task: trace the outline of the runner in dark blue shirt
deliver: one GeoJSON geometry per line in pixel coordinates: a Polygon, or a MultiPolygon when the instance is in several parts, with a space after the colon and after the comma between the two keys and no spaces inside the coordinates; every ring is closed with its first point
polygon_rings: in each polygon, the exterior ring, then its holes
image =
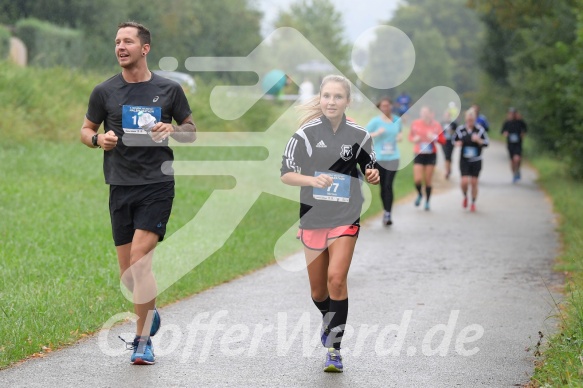
{"type": "Polygon", "coordinates": [[[408,110],[410,106],[412,100],[410,96],[404,91],[397,97],[396,101],[398,106],[398,110],[399,116],[403,116],[408,110]]]}

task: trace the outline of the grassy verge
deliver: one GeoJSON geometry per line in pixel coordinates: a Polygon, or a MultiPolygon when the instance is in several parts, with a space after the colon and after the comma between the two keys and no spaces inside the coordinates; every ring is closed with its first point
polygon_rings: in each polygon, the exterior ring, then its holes
{"type": "Polygon", "coordinates": [[[583,182],[572,179],[568,174],[566,166],[555,158],[543,156],[530,159],[540,173],[539,182],[546,191],[552,197],[555,211],[560,215],[559,231],[563,242],[563,249],[559,258],[558,270],[569,272],[566,287],[566,294],[561,315],[559,332],[550,338],[538,363],[532,382],[534,386],[553,387],[583,387],[583,361],[581,357],[583,353],[583,201],[583,182]]]}
{"type": "MultiPolygon", "coordinates": [[[[86,108],[86,102],[93,85],[106,78],[98,75],[85,75],[57,69],[47,70],[17,69],[0,63],[0,115],[3,121],[0,127],[0,182],[0,248],[0,369],[31,355],[40,355],[73,342],[86,334],[96,331],[111,316],[121,311],[131,311],[132,305],[120,294],[116,254],[112,243],[107,204],[108,188],[103,182],[101,151],[88,149],[77,141],[79,127],[86,108]],[[49,90],[59,105],[54,107],[52,98],[38,96],[49,90]],[[46,79],[50,79],[50,87],[46,88],[46,79]]],[[[237,229],[217,252],[159,296],[158,304],[165,305],[274,262],[274,243],[296,220],[298,203],[264,193],[254,204],[237,229]]],[[[223,177],[178,176],[176,197],[168,232],[169,237],[192,219],[214,190],[230,187],[223,177]]],[[[200,128],[217,131],[261,129],[278,117],[284,107],[274,107],[261,102],[239,121],[225,123],[208,113],[208,96],[203,90],[195,96],[190,96],[195,118],[200,128]]],[[[395,184],[397,198],[411,191],[411,167],[398,173],[395,184]]],[[[244,148],[218,154],[221,160],[253,160],[255,150],[244,148]]],[[[192,159],[197,147],[175,149],[176,159],[192,159]]],[[[377,187],[373,191],[373,202],[366,215],[377,214],[381,208],[377,187]]]]}

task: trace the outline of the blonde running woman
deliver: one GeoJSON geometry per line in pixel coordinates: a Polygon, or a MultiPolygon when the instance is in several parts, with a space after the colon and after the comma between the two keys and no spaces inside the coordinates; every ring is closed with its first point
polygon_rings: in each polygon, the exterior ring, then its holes
{"type": "Polygon", "coordinates": [[[371,184],[379,184],[379,177],[371,137],[363,128],[352,122],[346,120],[345,111],[351,100],[351,88],[348,79],[331,74],[323,79],[319,94],[303,106],[306,113],[300,127],[287,143],[281,167],[281,181],[287,185],[300,186],[300,229],[297,235],[304,245],[312,300],[323,315],[321,338],[323,346],[328,349],[324,368],[325,372],[343,372],[343,367],[340,349],[348,312],[347,277],[360,227],[360,213],[364,201],[358,169],[362,171],[367,182],[371,184]]]}

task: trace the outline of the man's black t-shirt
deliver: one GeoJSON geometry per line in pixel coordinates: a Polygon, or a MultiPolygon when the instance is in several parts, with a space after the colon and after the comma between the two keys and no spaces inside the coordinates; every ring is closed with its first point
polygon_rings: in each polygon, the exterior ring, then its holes
{"type": "Polygon", "coordinates": [[[138,126],[139,114],[149,113],[156,118],[158,122],[171,123],[173,118],[179,125],[192,113],[182,87],[177,83],[153,73],[150,81],[135,83],[127,83],[120,73],[95,87],[90,97],[86,118],[96,124],[104,123],[105,132],[112,130],[118,138],[117,146],[110,151],[105,151],[103,168],[106,183],[112,185],[140,185],[174,180],[171,164],[173,160],[173,153],[166,140],[159,144],[154,143],[150,136],[138,126]],[[162,168],[163,162],[171,162],[166,165],[162,168]]]}
{"type": "Polygon", "coordinates": [[[527,128],[526,124],[523,120],[518,119],[514,120],[509,120],[505,121],[502,128],[501,133],[508,132],[507,142],[509,145],[518,144],[522,144],[522,138],[523,134],[527,132],[527,128]]]}
{"type": "Polygon", "coordinates": [[[358,221],[364,200],[361,189],[361,180],[359,179],[358,166],[364,174],[366,169],[375,168],[376,159],[372,146],[372,139],[367,131],[353,122],[347,121],[345,116],[335,134],[330,122],[324,115],[307,123],[298,130],[288,142],[283,157],[281,171],[282,176],[289,172],[294,172],[309,176],[314,176],[324,173],[330,175],[334,180],[334,184],[326,189],[318,189],[306,186],[301,187],[300,194],[300,226],[305,229],[314,229],[349,225],[358,221]]]}

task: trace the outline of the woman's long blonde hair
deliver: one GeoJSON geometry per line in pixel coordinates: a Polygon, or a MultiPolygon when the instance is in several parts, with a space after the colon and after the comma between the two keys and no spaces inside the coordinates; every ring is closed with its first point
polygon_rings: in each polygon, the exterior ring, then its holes
{"type": "Polygon", "coordinates": [[[350,81],[346,78],[342,76],[336,75],[328,75],[324,77],[320,86],[319,93],[310,99],[306,103],[299,105],[297,109],[302,113],[300,119],[300,126],[304,125],[308,122],[317,118],[323,115],[322,108],[321,110],[320,103],[321,91],[326,84],[330,82],[337,82],[341,84],[344,88],[347,94],[347,98],[350,103],[351,99],[351,86],[350,81]]]}

